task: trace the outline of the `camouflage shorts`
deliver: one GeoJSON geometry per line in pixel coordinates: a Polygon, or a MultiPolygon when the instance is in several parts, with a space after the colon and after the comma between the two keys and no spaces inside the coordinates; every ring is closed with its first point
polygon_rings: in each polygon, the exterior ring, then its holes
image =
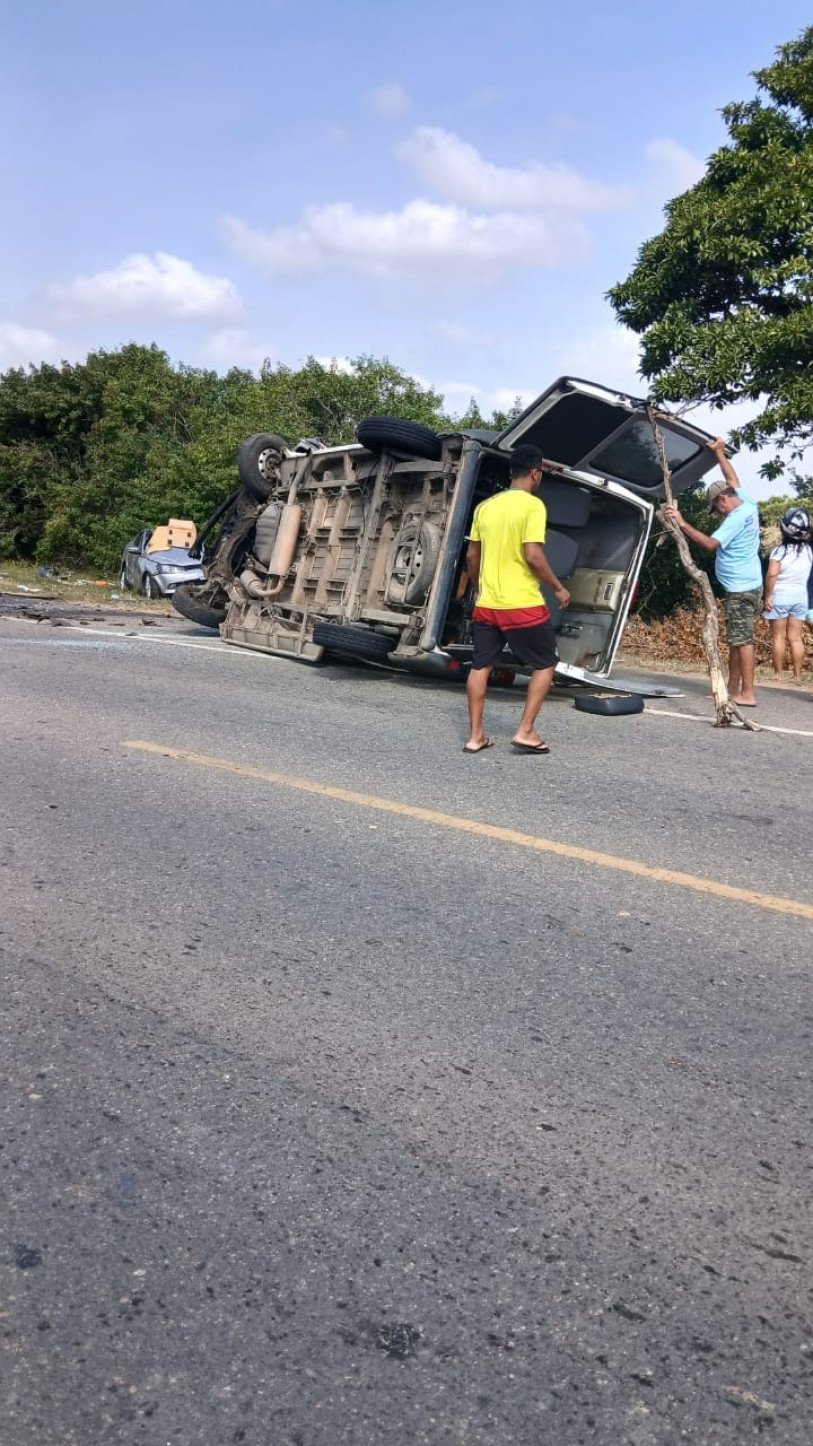
{"type": "Polygon", "coordinates": [[[727,634],[728,646],[740,646],[754,643],[754,624],[761,610],[762,588],[725,594],[723,608],[727,634]]]}

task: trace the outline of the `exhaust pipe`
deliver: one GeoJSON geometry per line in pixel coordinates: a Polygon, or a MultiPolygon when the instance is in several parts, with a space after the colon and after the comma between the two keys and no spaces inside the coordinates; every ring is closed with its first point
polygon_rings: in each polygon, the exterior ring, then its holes
{"type": "Polygon", "coordinates": [[[277,577],[277,582],[271,587],[265,586],[261,579],[249,570],[245,570],[240,576],[240,582],[250,597],[260,600],[270,599],[278,595],[283,589],[295,555],[302,518],[302,508],[300,504],[289,502],[283,507],[278,529],[268,566],[268,575],[277,577]]]}
{"type": "Polygon", "coordinates": [[[295,555],[302,517],[302,507],[299,503],[287,502],[283,508],[279,526],[268,566],[269,574],[284,579],[290,569],[295,555]]]}

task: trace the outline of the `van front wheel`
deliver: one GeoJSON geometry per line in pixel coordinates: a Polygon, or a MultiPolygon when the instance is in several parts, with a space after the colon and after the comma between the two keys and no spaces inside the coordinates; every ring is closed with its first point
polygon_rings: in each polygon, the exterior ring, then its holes
{"type": "Polygon", "coordinates": [[[221,588],[207,584],[179,584],[172,593],[171,602],[176,611],[195,624],[216,630],[225,619],[228,607],[228,598],[221,588]]]}
{"type": "Polygon", "coordinates": [[[279,466],[287,451],[287,444],[283,438],[275,434],[256,434],[243,441],[238,450],[237,461],[238,473],[244,488],[254,502],[263,502],[267,500],[279,479],[279,466]]]}

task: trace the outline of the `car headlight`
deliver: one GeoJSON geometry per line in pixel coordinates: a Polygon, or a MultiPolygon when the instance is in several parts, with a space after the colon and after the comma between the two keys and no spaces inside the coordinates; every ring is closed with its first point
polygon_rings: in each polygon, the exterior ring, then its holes
{"type": "Polygon", "coordinates": [[[158,563],[156,566],[156,571],[160,574],[165,574],[173,572],[175,570],[173,566],[169,564],[164,564],[158,563]]]}

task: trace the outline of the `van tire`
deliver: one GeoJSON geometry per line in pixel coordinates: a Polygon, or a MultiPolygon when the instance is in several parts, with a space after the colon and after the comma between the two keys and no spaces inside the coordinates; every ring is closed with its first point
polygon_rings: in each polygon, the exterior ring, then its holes
{"type": "Polygon", "coordinates": [[[441,529],[435,524],[412,522],[404,525],[394,540],[389,583],[387,587],[387,600],[392,603],[417,605],[425,600],[430,590],[440,554],[442,541],[441,529]],[[401,575],[396,574],[397,564],[401,575]]]}
{"type": "Polygon", "coordinates": [[[644,711],[644,698],[637,694],[595,694],[585,693],[575,695],[574,706],[577,710],[587,713],[604,716],[616,716],[638,714],[644,711]]]}
{"type": "Polygon", "coordinates": [[[182,616],[201,626],[217,630],[226,617],[228,602],[225,595],[219,589],[215,590],[204,584],[205,591],[197,584],[179,584],[171,596],[172,605],[182,616]],[[213,605],[212,598],[219,595],[225,599],[221,606],[213,605]]]}
{"type": "Polygon", "coordinates": [[[389,450],[434,460],[441,458],[441,442],[438,434],[428,427],[406,420],[376,415],[364,419],[358,425],[356,435],[359,442],[373,452],[389,450]]]}
{"type": "Polygon", "coordinates": [[[315,624],[313,632],[313,642],[330,653],[340,657],[378,662],[385,662],[396,644],[395,639],[370,630],[329,623],[320,622],[315,624]]]}
{"type": "Polygon", "coordinates": [[[245,490],[254,501],[262,502],[268,499],[278,478],[278,463],[286,455],[288,448],[284,439],[276,434],[254,434],[241,443],[237,455],[238,474],[245,490]]]}

